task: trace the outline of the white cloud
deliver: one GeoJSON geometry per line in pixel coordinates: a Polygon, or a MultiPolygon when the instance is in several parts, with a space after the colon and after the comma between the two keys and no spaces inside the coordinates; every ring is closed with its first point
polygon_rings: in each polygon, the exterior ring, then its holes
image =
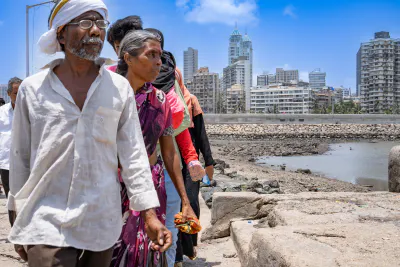
{"type": "Polygon", "coordinates": [[[299,79],[305,82],[309,82],[309,72],[307,71],[300,71],[299,75],[299,79]]]}
{"type": "Polygon", "coordinates": [[[293,5],[289,5],[285,7],[283,13],[284,16],[289,16],[295,19],[297,18],[297,16],[295,12],[295,8],[296,9],[293,5]]]}
{"type": "Polygon", "coordinates": [[[236,21],[241,25],[251,24],[252,23],[257,22],[257,11],[258,7],[255,0],[176,0],[176,6],[182,9],[185,15],[185,19],[190,22],[196,22],[201,24],[212,23],[221,23],[229,25],[234,25],[236,21]]]}

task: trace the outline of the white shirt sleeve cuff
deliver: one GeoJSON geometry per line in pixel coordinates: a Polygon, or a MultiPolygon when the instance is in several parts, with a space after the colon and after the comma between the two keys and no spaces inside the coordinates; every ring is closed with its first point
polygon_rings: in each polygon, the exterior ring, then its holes
{"type": "Polygon", "coordinates": [[[15,198],[12,194],[9,193],[8,197],[7,206],[8,210],[15,211],[16,211],[16,207],[15,198]]]}
{"type": "Polygon", "coordinates": [[[131,210],[140,211],[147,210],[153,208],[159,207],[160,205],[158,198],[157,192],[155,190],[151,190],[151,191],[144,192],[140,194],[132,196],[130,199],[130,208],[131,210]]]}

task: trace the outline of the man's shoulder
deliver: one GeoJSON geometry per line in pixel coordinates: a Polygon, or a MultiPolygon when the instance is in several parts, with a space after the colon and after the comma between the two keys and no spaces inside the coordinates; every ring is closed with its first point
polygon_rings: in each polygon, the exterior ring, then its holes
{"type": "Polygon", "coordinates": [[[126,78],[110,70],[106,69],[107,75],[111,75],[109,76],[110,78],[112,83],[121,93],[131,89],[129,82],[126,78]]]}
{"type": "Polygon", "coordinates": [[[9,108],[10,110],[11,103],[7,103],[1,106],[0,107],[0,113],[3,113],[8,112],[9,108]]]}
{"type": "Polygon", "coordinates": [[[20,86],[20,90],[25,90],[26,88],[30,88],[34,89],[38,88],[42,86],[44,81],[46,78],[49,71],[49,69],[45,69],[24,79],[20,86]]]}

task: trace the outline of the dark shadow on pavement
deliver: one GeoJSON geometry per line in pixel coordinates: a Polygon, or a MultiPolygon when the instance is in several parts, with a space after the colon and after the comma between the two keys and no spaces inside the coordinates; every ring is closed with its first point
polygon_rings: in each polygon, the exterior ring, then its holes
{"type": "Polygon", "coordinates": [[[210,267],[217,266],[221,265],[221,262],[206,262],[206,259],[204,258],[197,258],[197,259],[193,261],[186,259],[184,261],[183,266],[186,267],[210,267]]]}

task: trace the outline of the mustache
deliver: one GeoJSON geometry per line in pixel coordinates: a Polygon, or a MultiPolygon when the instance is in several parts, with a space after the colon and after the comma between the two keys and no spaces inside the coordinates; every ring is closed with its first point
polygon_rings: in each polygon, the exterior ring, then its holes
{"type": "Polygon", "coordinates": [[[103,45],[103,41],[98,37],[89,37],[91,38],[87,38],[82,41],[83,44],[96,44],[103,45]]]}

